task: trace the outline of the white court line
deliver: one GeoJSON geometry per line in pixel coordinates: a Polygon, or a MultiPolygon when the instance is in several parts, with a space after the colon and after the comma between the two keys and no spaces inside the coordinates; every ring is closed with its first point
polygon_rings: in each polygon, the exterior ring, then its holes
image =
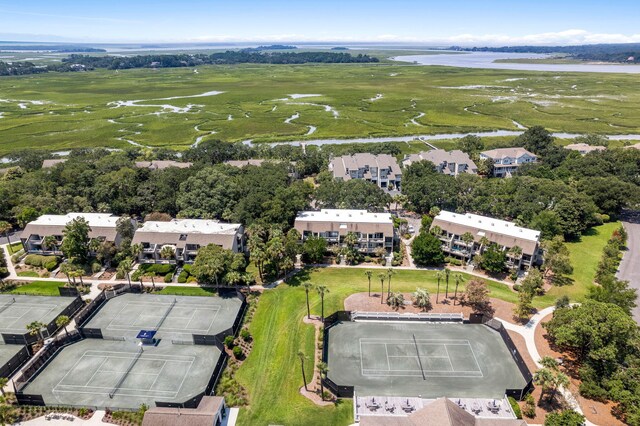
{"type": "Polygon", "coordinates": [[[157,375],[155,380],[153,382],[149,387],[148,390],[151,390],[155,384],[156,382],[163,370],[166,365],[167,362],[165,361],[162,366],[157,375]]]}
{"type": "Polygon", "coordinates": [[[190,318],[185,327],[187,329],[189,329],[189,326],[191,322],[195,317],[196,311],[195,309],[192,313],[190,318]]]}
{"type": "Polygon", "coordinates": [[[86,382],[84,386],[86,386],[94,379],[95,375],[102,371],[101,370],[102,366],[106,363],[109,358],[107,357],[105,357],[103,361],[99,366],[98,368],[93,374],[90,379],[86,382]]]}
{"type": "Polygon", "coordinates": [[[385,350],[387,361],[388,370],[391,371],[390,363],[389,359],[388,348],[386,343],[385,346],[385,350]]]}
{"type": "Polygon", "coordinates": [[[451,369],[452,372],[454,372],[456,371],[452,364],[450,356],[448,351],[447,346],[445,343],[444,345],[443,345],[447,355],[447,358],[449,362],[451,369]]]}
{"type": "Polygon", "coordinates": [[[10,311],[16,308],[23,309],[28,308],[23,314],[17,317],[7,316],[6,317],[0,314],[0,318],[2,318],[4,323],[4,318],[15,318],[15,320],[8,324],[2,326],[0,329],[4,330],[7,332],[20,330],[18,328],[14,329],[11,328],[15,323],[19,321],[25,316],[29,314],[33,311],[37,309],[39,310],[48,309],[47,311],[38,317],[34,317],[34,321],[39,321],[43,318],[48,315],[54,310],[58,308],[58,305],[45,304],[39,305],[25,303],[15,302],[8,309],[9,313],[10,311]]]}

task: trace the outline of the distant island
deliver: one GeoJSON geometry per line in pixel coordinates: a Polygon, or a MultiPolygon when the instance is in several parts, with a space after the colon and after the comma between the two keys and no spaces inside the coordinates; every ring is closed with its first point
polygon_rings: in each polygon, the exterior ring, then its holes
{"type": "Polygon", "coordinates": [[[30,51],[28,52],[37,51],[49,52],[66,53],[80,52],[87,53],[91,53],[106,52],[106,49],[94,48],[86,46],[66,45],[30,45],[10,44],[8,45],[0,45],[0,51],[6,52],[9,51],[13,52],[24,51],[30,51]]]}
{"type": "Polygon", "coordinates": [[[165,68],[192,67],[206,65],[228,65],[249,63],[260,64],[294,64],[317,63],[375,63],[380,62],[378,58],[363,54],[353,55],[348,53],[328,52],[257,52],[250,50],[241,50],[239,51],[228,51],[209,55],[205,54],[142,55],[130,56],[95,56],[72,54],[62,59],[62,63],[43,66],[26,61],[10,63],[0,61],[0,76],[21,75],[54,72],[67,72],[88,71],[99,68],[117,70],[139,68],[165,68]]]}
{"type": "Polygon", "coordinates": [[[492,47],[472,47],[450,46],[447,50],[475,52],[495,52],[518,53],[555,54],[561,54],[571,58],[583,61],[613,62],[616,63],[640,63],[640,43],[626,43],[624,44],[603,44],[564,46],[514,46],[492,47]]]}
{"type": "Polygon", "coordinates": [[[259,46],[254,50],[290,50],[297,49],[297,47],[296,46],[288,45],[281,45],[278,44],[274,45],[269,45],[259,46]]]}

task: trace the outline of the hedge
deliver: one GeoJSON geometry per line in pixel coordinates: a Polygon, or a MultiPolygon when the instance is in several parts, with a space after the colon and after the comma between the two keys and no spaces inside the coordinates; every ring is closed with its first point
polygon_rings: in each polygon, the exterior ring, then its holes
{"type": "Polygon", "coordinates": [[[522,419],[522,414],[521,409],[519,405],[516,400],[512,397],[508,397],[508,400],[512,408],[512,410],[517,419],[522,419]]]}
{"type": "Polygon", "coordinates": [[[173,278],[173,272],[168,272],[164,277],[164,282],[167,283],[171,283],[173,278]]]}
{"type": "Polygon", "coordinates": [[[158,276],[163,276],[169,273],[173,273],[175,270],[175,265],[169,264],[143,264],[139,266],[138,270],[140,270],[143,272],[154,272],[158,276]]]}
{"type": "Polygon", "coordinates": [[[54,270],[58,265],[60,263],[60,259],[56,256],[45,256],[33,254],[30,254],[25,257],[24,263],[31,266],[38,267],[42,267],[50,271],[54,270]]]}

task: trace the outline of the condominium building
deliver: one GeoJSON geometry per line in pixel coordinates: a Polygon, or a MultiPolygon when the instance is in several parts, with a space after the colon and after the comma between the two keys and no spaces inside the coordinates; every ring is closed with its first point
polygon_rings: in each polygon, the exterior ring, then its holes
{"type": "Polygon", "coordinates": [[[442,210],[434,219],[431,226],[432,231],[436,227],[441,230],[436,234],[442,242],[443,251],[452,256],[457,256],[466,260],[472,259],[476,254],[482,254],[489,244],[494,243],[507,253],[507,266],[519,269],[536,264],[541,263],[540,231],[519,227],[515,223],[469,213],[461,214],[442,210]],[[465,241],[467,232],[473,238],[469,241],[465,241]],[[518,246],[519,250],[513,248],[518,246]]]}
{"type": "Polygon", "coordinates": [[[212,244],[237,252],[242,252],[244,248],[243,243],[243,228],[241,224],[224,223],[213,220],[195,219],[174,219],[168,222],[154,221],[146,221],[135,233],[132,244],[141,244],[143,248],[137,259],[143,263],[193,263],[199,248],[212,244]]]}
{"type": "Polygon", "coordinates": [[[393,222],[390,213],[374,213],[363,210],[323,209],[319,211],[303,211],[299,213],[295,221],[294,227],[301,235],[303,241],[311,237],[322,237],[331,245],[344,245],[344,240],[347,234],[352,233],[357,237],[357,249],[363,253],[374,253],[380,248],[392,250],[395,236],[393,222]]]}
{"type": "Polygon", "coordinates": [[[358,154],[336,157],[331,160],[329,165],[329,169],[333,174],[334,178],[341,180],[362,179],[374,183],[384,189],[391,189],[400,190],[402,173],[397,161],[393,156],[386,154],[375,155],[367,153],[358,153],[358,154]]]}
{"type": "Polygon", "coordinates": [[[146,168],[152,170],[162,170],[173,167],[178,168],[188,168],[194,165],[190,162],[182,162],[171,160],[155,160],[151,161],[138,161],[134,163],[137,168],[146,168]]]}
{"type": "Polygon", "coordinates": [[[509,177],[516,173],[517,169],[524,164],[535,163],[537,160],[537,156],[523,148],[517,147],[511,148],[500,148],[482,152],[480,154],[480,158],[484,160],[490,160],[493,164],[493,177],[509,177]]]}
{"type": "Polygon", "coordinates": [[[407,155],[402,161],[402,166],[407,167],[416,162],[423,161],[428,161],[434,164],[438,173],[456,176],[463,173],[477,174],[477,166],[471,159],[468,154],[458,150],[447,151],[440,149],[435,149],[430,151],[407,155]]]}
{"type": "Polygon", "coordinates": [[[117,230],[117,222],[121,217],[108,213],[69,213],[65,215],[53,215],[49,214],[40,216],[37,220],[28,223],[22,233],[21,240],[25,250],[28,253],[52,255],[62,255],[61,246],[63,238],[63,231],[67,224],[78,218],[84,218],[88,223],[90,228],[89,235],[89,239],[96,239],[100,241],[110,241],[119,246],[121,238],[117,230]]]}
{"type": "Polygon", "coordinates": [[[574,143],[576,144],[571,144],[564,146],[565,149],[579,152],[581,155],[585,155],[588,153],[596,151],[602,151],[606,150],[606,146],[594,145],[589,145],[585,143],[574,143]]]}

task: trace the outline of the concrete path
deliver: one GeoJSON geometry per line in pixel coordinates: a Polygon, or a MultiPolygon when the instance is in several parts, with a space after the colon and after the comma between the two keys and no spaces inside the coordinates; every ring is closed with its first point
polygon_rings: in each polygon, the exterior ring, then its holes
{"type": "MultiPolygon", "coordinates": [[[[640,294],[640,211],[625,211],[622,215],[622,222],[624,227],[628,234],[627,250],[623,254],[623,258],[618,270],[617,279],[629,281],[630,287],[638,289],[640,294]]],[[[633,309],[632,314],[636,322],[640,324],[640,304],[633,309]]]]}
{"type": "MultiPolygon", "coordinates": [[[[537,367],[540,368],[543,366],[539,362],[541,358],[535,343],[535,331],[537,326],[543,318],[550,314],[555,310],[555,305],[541,310],[532,316],[530,320],[524,325],[517,325],[502,319],[496,317],[504,326],[508,330],[514,331],[522,336],[525,340],[527,350],[537,367]]],[[[584,413],[577,400],[569,390],[565,388],[560,388],[560,392],[571,408],[575,411],[584,415],[584,413]]],[[[598,426],[587,420],[584,422],[588,426],[598,426]]]]}

